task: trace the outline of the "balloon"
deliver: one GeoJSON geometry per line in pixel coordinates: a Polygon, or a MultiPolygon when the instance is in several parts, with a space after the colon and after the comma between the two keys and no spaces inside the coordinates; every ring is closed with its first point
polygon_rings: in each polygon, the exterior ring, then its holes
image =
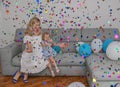
{"type": "Polygon", "coordinates": [[[74,82],[69,85],[67,86],[70,87],[85,87],[85,85],[83,83],[79,82],[74,82]]]}
{"type": "Polygon", "coordinates": [[[109,59],[114,60],[120,60],[120,42],[114,41],[115,42],[111,42],[107,48],[106,50],[106,54],[109,59]]]}
{"type": "Polygon", "coordinates": [[[103,44],[101,40],[99,39],[94,39],[91,43],[91,49],[92,49],[94,53],[96,53],[100,52],[100,51],[102,48],[102,44],[103,44]]]}
{"type": "Polygon", "coordinates": [[[81,45],[79,49],[79,53],[81,57],[82,56],[85,58],[91,55],[92,51],[90,45],[89,45],[85,43],[81,45]]]}
{"type": "Polygon", "coordinates": [[[106,50],[108,46],[112,41],[113,43],[113,40],[111,39],[106,39],[103,43],[103,50],[106,54],[106,50]]]}

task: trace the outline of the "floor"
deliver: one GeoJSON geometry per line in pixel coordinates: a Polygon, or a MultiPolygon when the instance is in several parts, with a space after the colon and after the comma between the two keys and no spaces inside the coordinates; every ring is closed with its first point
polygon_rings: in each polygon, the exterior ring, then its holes
{"type": "MultiPolygon", "coordinates": [[[[2,75],[0,72],[0,87],[67,87],[70,83],[75,82],[83,82],[81,83],[85,84],[86,87],[89,87],[87,81],[86,77],[82,76],[78,76],[74,77],[72,76],[58,77],[29,77],[29,82],[25,84],[23,82],[21,78],[20,78],[18,83],[17,84],[13,84],[12,81],[12,76],[2,76],[2,75]]],[[[1,68],[0,71],[1,72],[1,68]]]]}

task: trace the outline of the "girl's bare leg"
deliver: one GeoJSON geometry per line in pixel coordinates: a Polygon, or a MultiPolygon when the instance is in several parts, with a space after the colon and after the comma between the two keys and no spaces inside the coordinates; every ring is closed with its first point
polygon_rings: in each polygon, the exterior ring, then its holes
{"type": "Polygon", "coordinates": [[[55,77],[55,75],[51,65],[49,60],[47,61],[49,61],[48,65],[47,65],[52,75],[52,77],[55,77]]]}
{"type": "Polygon", "coordinates": [[[60,71],[56,63],[54,58],[51,56],[49,59],[51,62],[55,67],[57,73],[61,72],[60,71]]]}

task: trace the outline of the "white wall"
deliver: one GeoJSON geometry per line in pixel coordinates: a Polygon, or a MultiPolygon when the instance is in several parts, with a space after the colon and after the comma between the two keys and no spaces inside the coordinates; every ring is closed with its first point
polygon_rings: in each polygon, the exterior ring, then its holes
{"type": "MultiPolygon", "coordinates": [[[[0,33],[1,35],[2,25],[1,27],[2,22],[1,24],[2,21],[1,12],[1,0],[0,2],[0,33]]],[[[1,67],[1,52],[0,54],[0,69],[1,67]]],[[[3,44],[1,42],[0,40],[0,44],[3,44]]],[[[0,37],[0,39],[1,39],[1,38],[0,37]]],[[[1,46],[0,45],[0,47],[1,47],[1,46]]]]}
{"type": "Polygon", "coordinates": [[[62,28],[66,29],[75,28],[82,28],[80,27],[87,28],[99,28],[100,26],[104,28],[119,28],[120,30],[120,0],[52,0],[49,2],[46,1],[48,0],[1,0],[0,6],[1,6],[0,12],[3,13],[0,15],[2,18],[2,23],[0,23],[2,25],[0,31],[0,48],[1,48],[13,42],[15,31],[17,28],[26,27],[26,23],[28,23],[29,19],[35,15],[36,15],[41,19],[43,28],[62,28]],[[6,13],[6,11],[9,11],[9,13],[6,13]],[[42,14],[39,14],[39,12],[42,12],[42,14]],[[39,1],[39,3],[35,2],[38,1],[39,1]],[[67,1],[71,1],[70,3],[67,1]]]}

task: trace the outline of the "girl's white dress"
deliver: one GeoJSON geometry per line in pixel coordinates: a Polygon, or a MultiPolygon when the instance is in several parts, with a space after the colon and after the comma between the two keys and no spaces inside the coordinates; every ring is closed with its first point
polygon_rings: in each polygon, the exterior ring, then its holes
{"type": "Polygon", "coordinates": [[[28,73],[38,73],[42,71],[47,67],[48,61],[46,60],[45,59],[42,55],[42,48],[41,44],[42,38],[41,36],[31,36],[33,37],[29,36],[25,36],[23,41],[24,43],[28,42],[26,41],[31,42],[33,49],[32,53],[28,53],[24,51],[22,55],[21,62],[21,72],[28,73]]]}

